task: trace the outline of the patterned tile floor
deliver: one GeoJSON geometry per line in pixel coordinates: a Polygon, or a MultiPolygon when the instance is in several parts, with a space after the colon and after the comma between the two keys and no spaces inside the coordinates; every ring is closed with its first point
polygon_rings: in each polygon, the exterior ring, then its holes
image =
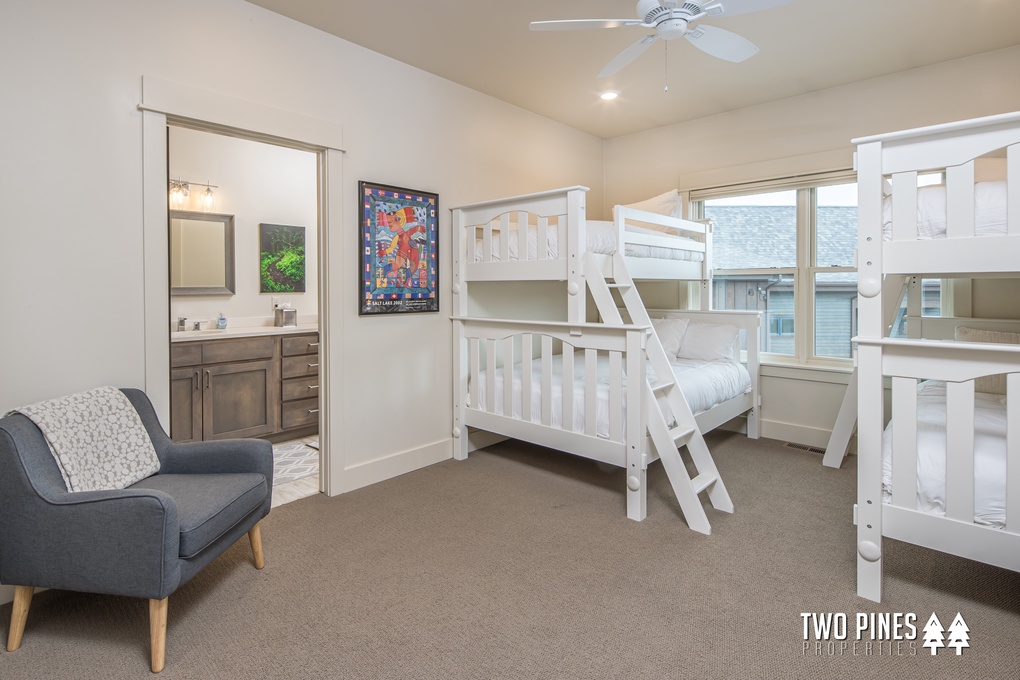
{"type": "Polygon", "coordinates": [[[313,436],[274,444],[274,472],[273,507],[313,495],[319,492],[319,463],[318,436],[313,436]]]}

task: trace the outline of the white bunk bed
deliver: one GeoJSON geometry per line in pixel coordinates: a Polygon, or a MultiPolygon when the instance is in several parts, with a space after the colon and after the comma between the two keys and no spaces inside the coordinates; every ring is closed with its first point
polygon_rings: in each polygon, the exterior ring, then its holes
{"type": "Polygon", "coordinates": [[[698,495],[705,490],[715,508],[732,512],[732,503],[701,434],[746,413],[748,436],[758,437],[758,360],[760,317],[757,313],[698,310],[645,310],[633,279],[698,280],[705,289],[701,297],[707,304],[711,248],[711,225],[616,206],[613,223],[588,222],[585,218],[585,187],[569,188],[463,206],[453,210],[455,324],[455,458],[467,458],[469,447],[468,428],[529,441],[627,469],[627,515],[638,522],[646,517],[646,472],[648,464],[661,459],[690,528],[710,534],[710,523],[698,495]],[[513,297],[518,281],[560,281],[567,299],[567,321],[556,322],[469,317],[468,289],[474,282],[506,282],[499,292],[513,297]],[[739,340],[718,348],[724,356],[685,362],[665,350],[652,326],[669,317],[686,320],[700,330],[727,327],[739,340]],[[693,413],[684,395],[683,386],[724,364],[738,365],[742,345],[747,347],[746,379],[723,395],[710,398],[693,413]],[[679,453],[686,446],[697,472],[692,479],[679,453]],[[589,293],[597,310],[587,310],[589,293]],[[698,369],[695,363],[716,365],[698,369]]]}
{"type": "MultiPolygon", "coordinates": [[[[1020,345],[999,343],[1017,338],[962,332],[984,342],[963,342],[958,326],[997,331],[1020,329],[1020,322],[994,322],[985,320],[908,318],[909,339],[887,338],[891,309],[899,306],[903,282],[916,275],[935,277],[1004,277],[1020,273],[1020,112],[854,140],[859,185],[859,336],[857,340],[858,500],[854,510],[857,525],[858,595],[879,602],[882,594],[883,536],[1020,571],[1020,345]],[[975,182],[975,166],[986,162],[1005,169],[1006,178],[999,186],[1006,199],[998,226],[983,225],[991,209],[982,199],[988,189],[975,182]],[[928,201],[917,185],[917,173],[944,171],[945,175],[943,220],[946,228],[926,233],[928,201]],[[999,374],[1004,394],[988,394],[984,382],[999,374]],[[886,383],[891,387],[891,429],[885,423],[886,383]],[[883,229],[883,212],[891,213],[891,228],[883,229]]],[[[840,413],[847,436],[852,418],[840,413]]]]}

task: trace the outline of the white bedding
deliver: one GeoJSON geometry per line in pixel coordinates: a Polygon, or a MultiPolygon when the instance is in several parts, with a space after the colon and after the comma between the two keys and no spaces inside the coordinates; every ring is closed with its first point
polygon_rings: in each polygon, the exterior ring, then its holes
{"type": "MultiPolygon", "coordinates": [[[[1007,214],[1006,209],[1007,189],[1005,180],[975,183],[975,236],[1001,235],[1006,233],[1007,223],[1007,214]]],[[[917,240],[945,238],[947,230],[946,205],[946,185],[933,185],[919,188],[917,194],[917,240]]],[[[883,234],[886,241],[892,240],[892,196],[887,196],[883,203],[883,234]]]]}
{"type": "MultiPolygon", "coordinates": [[[[586,252],[601,254],[613,254],[617,248],[617,231],[614,222],[589,220],[586,224],[586,252]]],[[[629,244],[625,247],[625,255],[633,257],[668,259],[678,261],[700,262],[704,260],[704,253],[678,248],[629,244]]],[[[666,236],[681,241],[696,243],[693,239],[668,234],[662,231],[630,225],[626,225],[625,230],[632,233],[645,234],[660,237],[666,236]]],[[[558,225],[550,225],[548,229],[547,259],[554,259],[558,258],[558,225]]],[[[528,248],[527,259],[534,260],[538,258],[537,229],[529,226],[527,238],[528,248]]],[[[519,260],[519,239],[517,229],[513,226],[510,230],[509,252],[508,260],[519,260]]],[[[501,256],[501,234],[494,232],[491,243],[493,261],[499,261],[501,256]]],[[[483,261],[483,243],[480,237],[475,240],[474,263],[483,261]]]]}
{"type": "MultiPolygon", "coordinates": [[[[975,444],[974,521],[978,524],[1000,527],[1005,525],[1006,429],[1005,396],[975,392],[975,444]]],[[[918,452],[917,509],[930,514],[945,516],[946,436],[946,396],[945,383],[938,381],[925,381],[918,385],[918,420],[917,443],[918,452]]],[[[892,422],[883,434],[883,493],[885,502],[890,502],[892,487],[892,422]]]]}
{"type": "MultiPolygon", "coordinates": [[[[745,367],[735,362],[674,359],[671,364],[681,389],[694,414],[698,414],[718,404],[751,390],[751,378],[745,367]]],[[[597,385],[596,433],[598,437],[609,438],[609,359],[601,353],[598,358],[597,385]]],[[[575,408],[573,432],[585,432],[584,384],[585,368],[583,351],[574,354],[574,392],[575,408]]],[[[562,354],[552,357],[553,370],[551,426],[562,429],[562,354]]],[[[542,414],[540,363],[537,359],[533,364],[532,393],[532,421],[540,423],[542,414]]],[[[513,366],[513,418],[522,419],[521,381],[522,365],[518,363],[513,366]]],[[[495,371],[495,411],[501,414],[503,407],[503,369],[498,367],[495,371]]],[[[478,409],[486,410],[486,371],[479,372],[478,409]]],[[[646,368],[650,380],[655,381],[655,374],[649,363],[646,368]]],[[[624,423],[626,410],[624,403],[624,423]]]]}

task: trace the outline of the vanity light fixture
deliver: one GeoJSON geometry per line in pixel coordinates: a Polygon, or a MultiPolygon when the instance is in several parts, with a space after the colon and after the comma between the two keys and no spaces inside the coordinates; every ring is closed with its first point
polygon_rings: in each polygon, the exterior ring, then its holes
{"type": "Polygon", "coordinates": [[[190,191],[189,182],[179,179],[170,179],[169,182],[170,187],[169,192],[169,199],[173,207],[178,208],[182,207],[189,195],[190,191]]]}
{"type": "MultiPolygon", "coordinates": [[[[171,206],[176,209],[181,209],[186,207],[190,194],[191,181],[180,178],[169,180],[169,198],[171,206]]],[[[202,206],[205,211],[211,210],[213,206],[214,194],[212,188],[220,188],[208,182],[195,184],[206,187],[201,196],[202,206]]]]}
{"type": "Polygon", "coordinates": [[[212,190],[212,185],[208,183],[206,185],[206,190],[202,194],[202,199],[203,209],[207,211],[211,210],[213,206],[214,196],[212,190]]]}

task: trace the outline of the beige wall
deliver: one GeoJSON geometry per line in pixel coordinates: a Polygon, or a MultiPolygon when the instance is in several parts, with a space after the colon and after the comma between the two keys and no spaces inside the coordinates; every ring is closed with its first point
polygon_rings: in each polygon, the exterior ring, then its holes
{"type": "MultiPolygon", "coordinates": [[[[852,138],[975,117],[1020,110],[1020,46],[799,96],[606,141],[606,202],[604,207],[643,199],[676,188],[685,190],[853,167],[852,138]]],[[[846,377],[826,371],[765,368],[762,381],[762,435],[817,446],[824,446],[839,407],[846,377]]],[[[1016,282],[974,281],[974,316],[1020,317],[1016,282]]]]}
{"type": "Polygon", "coordinates": [[[1020,67],[1020,47],[1015,47],[851,84],[608,140],[606,146],[606,207],[646,198],[673,188],[684,190],[852,167],[852,138],[1020,109],[1020,81],[1014,76],[1020,67]]]}

